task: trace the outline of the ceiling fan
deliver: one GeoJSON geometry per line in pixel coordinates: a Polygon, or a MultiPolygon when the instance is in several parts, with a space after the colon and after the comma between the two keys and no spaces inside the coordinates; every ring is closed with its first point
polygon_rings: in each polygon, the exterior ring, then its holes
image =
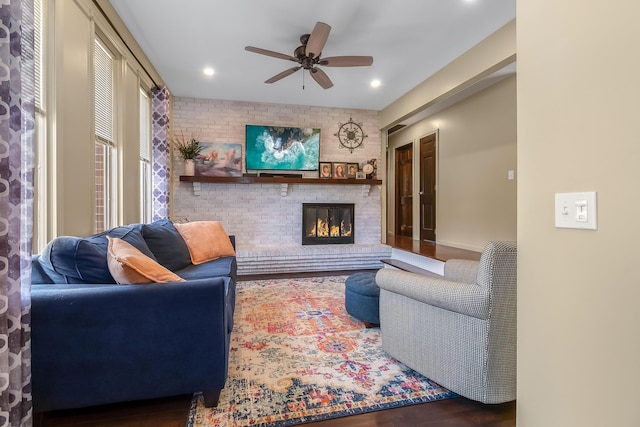
{"type": "Polygon", "coordinates": [[[327,89],[333,86],[333,83],[325,72],[316,66],[341,67],[370,66],[373,62],[373,57],[369,56],[338,56],[321,58],[322,51],[327,41],[331,28],[328,24],[321,22],[317,22],[311,34],[303,34],[300,38],[301,46],[295,49],[293,56],[251,46],[246,46],[245,50],[256,53],[281,59],[289,60],[299,64],[280,73],[265,81],[265,83],[273,83],[296,72],[300,69],[308,70],[313,79],[323,88],[327,89]]]}

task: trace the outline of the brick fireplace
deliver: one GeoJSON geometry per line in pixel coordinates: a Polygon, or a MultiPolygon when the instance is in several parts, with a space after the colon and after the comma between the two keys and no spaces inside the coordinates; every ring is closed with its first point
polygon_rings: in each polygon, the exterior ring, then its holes
{"type": "Polygon", "coordinates": [[[381,243],[381,210],[380,187],[376,185],[366,189],[360,185],[289,184],[285,192],[279,184],[237,184],[203,183],[197,196],[191,184],[177,182],[175,187],[173,220],[220,220],[226,231],[236,236],[239,275],[383,268],[380,259],[391,258],[391,248],[381,243]],[[352,216],[353,242],[344,244],[303,244],[301,234],[303,223],[301,211],[303,204],[321,205],[330,199],[333,205],[349,204],[353,206],[352,216]]]}
{"type": "MultiPolygon", "coordinates": [[[[391,247],[381,244],[382,201],[380,184],[367,189],[363,185],[289,184],[287,188],[279,184],[226,184],[202,183],[197,196],[191,183],[179,183],[179,177],[183,172],[183,161],[175,151],[173,157],[171,199],[171,218],[175,220],[220,220],[227,232],[236,236],[239,274],[343,270],[366,268],[381,268],[380,258],[391,258],[391,247]],[[326,203],[354,203],[354,241],[350,244],[331,244],[303,245],[301,239],[302,220],[301,207],[303,203],[326,203]]],[[[245,143],[245,125],[249,123],[288,126],[321,128],[320,160],[359,163],[367,159],[382,159],[385,155],[378,126],[379,112],[370,110],[203,99],[177,96],[174,100],[174,132],[195,133],[201,141],[245,143]],[[334,136],[338,123],[347,121],[350,116],[363,124],[363,128],[368,137],[363,145],[352,152],[343,149],[334,136]]],[[[317,172],[304,172],[304,178],[318,178],[317,172]]],[[[384,173],[381,167],[378,172],[381,179],[384,173]]]]}

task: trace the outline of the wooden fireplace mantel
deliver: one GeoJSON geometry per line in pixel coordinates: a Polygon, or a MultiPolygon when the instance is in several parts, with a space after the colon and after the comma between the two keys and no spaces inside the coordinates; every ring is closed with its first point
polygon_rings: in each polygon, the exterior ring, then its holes
{"type": "Polygon", "coordinates": [[[363,188],[363,195],[368,196],[371,185],[381,185],[383,180],[377,179],[344,179],[287,177],[282,176],[274,177],[220,177],[198,176],[190,176],[180,175],[178,179],[182,182],[189,182],[193,184],[194,195],[199,196],[202,183],[233,184],[281,184],[281,196],[286,197],[288,193],[288,184],[307,184],[330,185],[361,185],[363,188]]]}
{"type": "Polygon", "coordinates": [[[288,177],[281,176],[275,177],[222,177],[200,176],[188,176],[182,175],[179,177],[181,182],[224,183],[254,184],[267,183],[307,184],[318,184],[341,185],[381,185],[383,180],[375,179],[344,179],[322,178],[310,178],[288,177]]]}

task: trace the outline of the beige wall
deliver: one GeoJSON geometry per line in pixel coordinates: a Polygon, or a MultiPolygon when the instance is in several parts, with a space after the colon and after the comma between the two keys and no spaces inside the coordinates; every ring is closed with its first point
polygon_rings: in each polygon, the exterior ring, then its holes
{"type": "MultiPolygon", "coordinates": [[[[151,80],[92,2],[88,0],[56,0],[50,2],[47,20],[49,37],[47,83],[49,88],[45,111],[47,116],[47,168],[48,184],[45,211],[49,218],[47,230],[37,230],[46,234],[45,242],[59,235],[86,235],[94,233],[94,216],[95,194],[94,183],[93,66],[92,58],[95,33],[100,32],[115,51],[119,59],[116,66],[118,76],[116,84],[120,95],[117,101],[116,112],[118,119],[116,131],[119,152],[117,186],[121,195],[118,201],[116,223],[123,224],[140,221],[139,166],[139,132],[138,91],[141,84],[151,88],[151,80]]],[[[162,84],[156,73],[152,70],[156,82],[162,84]]],[[[111,16],[112,21],[118,20],[117,16],[111,16]]]]}
{"type": "MultiPolygon", "coordinates": [[[[385,146],[388,142],[386,132],[390,127],[422,114],[431,109],[449,102],[461,93],[469,90],[499,70],[515,62],[516,58],[516,24],[513,20],[444,67],[412,90],[395,101],[380,112],[380,128],[383,132],[382,141],[385,146]]],[[[389,199],[386,193],[388,187],[383,187],[383,211],[387,212],[390,207],[389,199]]],[[[387,222],[387,214],[382,217],[383,240],[386,236],[386,231],[394,224],[387,222]]],[[[386,156],[379,166],[387,169],[386,156]]]]}
{"type": "MultiPolygon", "coordinates": [[[[516,180],[507,180],[508,170],[516,170],[516,79],[513,75],[457,104],[388,137],[389,139],[389,163],[393,169],[395,162],[395,149],[413,141],[414,152],[414,195],[419,193],[419,138],[437,131],[437,212],[436,216],[437,242],[446,245],[480,251],[489,240],[516,240],[516,180]]],[[[394,207],[395,190],[394,173],[388,173],[388,232],[394,233],[395,216],[394,207]]],[[[414,197],[413,216],[414,239],[420,239],[419,220],[419,197],[414,197]]]]}
{"type": "Polygon", "coordinates": [[[48,127],[51,131],[49,143],[50,180],[55,183],[49,194],[49,206],[56,222],[50,225],[48,240],[57,235],[89,234],[93,232],[94,205],[93,180],[93,164],[87,160],[93,158],[92,128],[92,84],[89,78],[92,74],[90,58],[93,50],[93,24],[87,13],[73,1],[56,1],[50,4],[54,6],[55,58],[55,69],[49,75],[54,77],[55,94],[48,104],[48,127]]]}
{"type": "Polygon", "coordinates": [[[426,109],[469,87],[498,70],[515,61],[516,44],[515,35],[516,26],[515,19],[492,34],[420,84],[381,111],[380,117],[381,129],[387,129],[409,117],[426,109]]]}
{"type": "Polygon", "coordinates": [[[640,83],[640,52],[635,44],[640,38],[640,4],[637,0],[593,1],[519,0],[517,5],[518,75],[518,251],[518,392],[517,417],[519,427],[640,426],[640,407],[638,403],[640,376],[640,280],[637,275],[640,198],[640,83]],[[597,191],[598,230],[593,231],[554,228],[554,192],[597,191]]]}

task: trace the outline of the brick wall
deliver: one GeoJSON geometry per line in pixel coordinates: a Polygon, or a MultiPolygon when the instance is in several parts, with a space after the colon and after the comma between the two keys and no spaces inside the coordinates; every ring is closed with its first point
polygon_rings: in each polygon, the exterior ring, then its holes
{"type": "MultiPolygon", "coordinates": [[[[286,245],[291,246],[301,246],[301,221],[302,203],[311,202],[355,203],[355,244],[379,244],[381,239],[381,194],[379,186],[373,186],[368,193],[359,185],[327,185],[289,184],[284,195],[280,184],[201,184],[200,195],[194,195],[192,184],[179,182],[179,176],[183,171],[182,158],[174,152],[172,219],[177,220],[220,220],[226,231],[237,236],[239,248],[286,245]]],[[[243,172],[244,161],[245,125],[249,124],[300,127],[316,127],[321,129],[321,143],[320,160],[358,163],[370,159],[380,159],[382,153],[377,111],[216,100],[176,97],[174,101],[174,132],[196,135],[201,141],[242,143],[243,147],[243,172]],[[351,116],[356,123],[362,123],[363,130],[368,136],[361,147],[350,153],[348,149],[341,148],[336,135],[339,124],[347,122],[351,116]]],[[[318,172],[305,172],[305,176],[317,178],[318,172]]],[[[378,171],[378,178],[382,178],[382,171],[378,171]]]]}

